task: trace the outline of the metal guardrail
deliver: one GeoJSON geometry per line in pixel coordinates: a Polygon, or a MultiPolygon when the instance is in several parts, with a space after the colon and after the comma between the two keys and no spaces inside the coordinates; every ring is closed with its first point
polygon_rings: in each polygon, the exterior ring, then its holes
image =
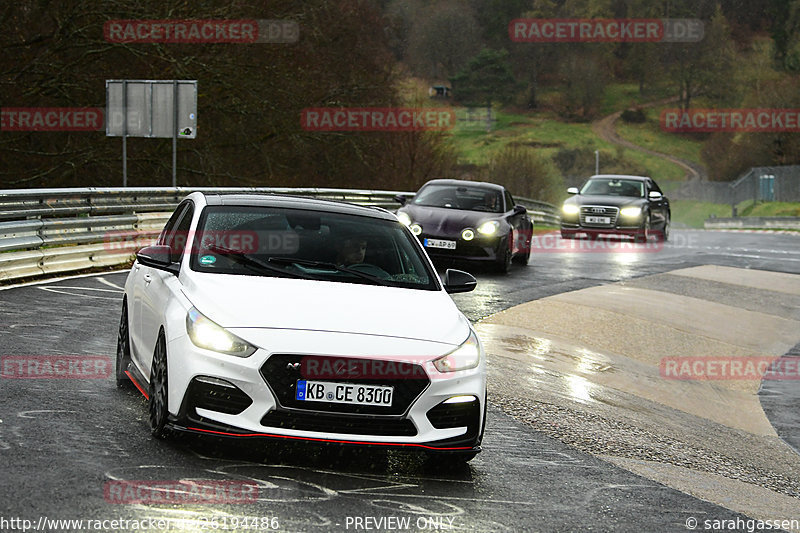
{"type": "Polygon", "coordinates": [[[516,202],[521,205],[525,206],[529,214],[536,224],[543,224],[551,226],[556,226],[560,225],[560,217],[558,208],[555,205],[527,198],[515,197],[516,202]]]}
{"type": "MultiPolygon", "coordinates": [[[[133,250],[119,241],[119,235],[136,235],[135,242],[141,246],[154,242],[175,207],[188,194],[195,191],[207,193],[261,193],[284,194],[350,202],[355,204],[395,209],[399,206],[393,197],[398,194],[413,198],[414,192],[311,188],[180,188],[93,188],[0,190],[0,281],[81,270],[94,267],[120,265],[133,259],[133,250]]],[[[536,223],[558,224],[557,209],[550,204],[519,197],[517,202],[527,207],[536,223]]]]}
{"type": "Polygon", "coordinates": [[[754,228],[775,229],[791,229],[800,230],[800,217],[737,217],[729,218],[717,217],[704,220],[704,229],[730,229],[745,228],[750,229],[754,228]]]}

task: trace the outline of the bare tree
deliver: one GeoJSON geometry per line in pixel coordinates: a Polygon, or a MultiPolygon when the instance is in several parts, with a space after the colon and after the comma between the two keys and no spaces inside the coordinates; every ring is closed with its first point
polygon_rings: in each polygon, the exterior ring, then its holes
{"type": "Polygon", "coordinates": [[[417,75],[431,79],[447,79],[463,67],[481,48],[481,31],[470,8],[460,1],[446,1],[433,4],[419,11],[409,37],[408,62],[417,75]]]}
{"type": "MultiPolygon", "coordinates": [[[[382,170],[388,149],[403,150],[399,142],[385,143],[380,132],[325,133],[302,130],[300,112],[306,107],[384,107],[398,104],[397,72],[384,29],[385,21],[371,0],[312,0],[305,2],[246,0],[221,4],[175,0],[108,1],[101,4],[88,0],[53,2],[21,0],[3,5],[0,21],[0,89],[3,107],[105,107],[105,79],[198,79],[198,137],[178,142],[178,184],[183,185],[241,185],[368,186],[382,170]],[[103,23],[116,19],[292,19],[300,24],[300,41],[290,44],[217,44],[114,43],[104,40],[103,23]]],[[[0,187],[105,186],[121,184],[121,144],[118,138],[106,138],[103,132],[0,132],[0,187]]],[[[128,146],[129,184],[138,186],[166,185],[171,182],[171,140],[129,138],[128,146]]]]}

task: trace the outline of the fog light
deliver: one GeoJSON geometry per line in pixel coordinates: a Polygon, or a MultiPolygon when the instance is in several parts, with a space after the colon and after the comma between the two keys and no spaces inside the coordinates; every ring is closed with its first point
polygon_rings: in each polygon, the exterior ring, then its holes
{"type": "Polygon", "coordinates": [[[461,234],[462,239],[466,241],[469,241],[473,239],[475,235],[473,230],[468,228],[462,231],[461,234]]]}
{"type": "Polygon", "coordinates": [[[422,232],[422,227],[418,224],[415,223],[410,226],[411,232],[415,235],[420,235],[422,232]]]}
{"type": "Polygon", "coordinates": [[[455,396],[450,398],[443,403],[447,404],[464,403],[471,402],[477,399],[475,396],[469,395],[463,395],[459,396],[455,396]]]}

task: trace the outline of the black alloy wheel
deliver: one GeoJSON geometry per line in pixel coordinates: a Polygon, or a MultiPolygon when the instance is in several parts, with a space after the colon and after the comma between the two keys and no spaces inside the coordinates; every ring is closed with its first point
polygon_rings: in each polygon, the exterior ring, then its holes
{"type": "Polygon", "coordinates": [[[647,243],[649,239],[651,228],[651,224],[649,214],[645,219],[644,225],[641,233],[635,236],[635,242],[640,243],[647,243]]]}
{"type": "Polygon", "coordinates": [[[128,368],[131,361],[130,352],[129,327],[128,318],[127,301],[123,301],[122,311],[118,331],[116,359],[116,381],[117,387],[121,388],[131,384],[130,380],[125,372],[128,368]]]}
{"type": "Polygon", "coordinates": [[[667,242],[669,238],[670,226],[670,218],[671,218],[669,213],[666,214],[663,230],[659,233],[659,239],[663,242],[667,242]]]}
{"type": "Polygon", "coordinates": [[[149,418],[152,435],[157,438],[162,439],[168,437],[168,431],[166,427],[168,416],[168,373],[166,343],[163,330],[161,330],[156,345],[151,366],[149,393],[149,418]]]}
{"type": "Polygon", "coordinates": [[[510,234],[506,237],[504,246],[502,247],[503,251],[499,253],[499,256],[496,263],[497,269],[500,273],[506,273],[509,271],[512,260],[511,241],[511,236],[510,234]]]}
{"type": "Polygon", "coordinates": [[[530,256],[532,252],[533,234],[533,227],[531,226],[529,233],[530,237],[526,239],[522,252],[514,258],[514,262],[521,265],[527,265],[529,262],[530,256]]]}

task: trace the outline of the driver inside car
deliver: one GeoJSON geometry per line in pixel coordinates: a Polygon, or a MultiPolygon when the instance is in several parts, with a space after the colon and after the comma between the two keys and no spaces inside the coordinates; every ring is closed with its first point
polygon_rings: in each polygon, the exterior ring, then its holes
{"type": "Polygon", "coordinates": [[[336,259],[336,265],[347,266],[364,263],[365,256],[367,247],[367,243],[366,239],[354,237],[350,237],[343,240],[339,248],[336,259]]]}
{"type": "Polygon", "coordinates": [[[486,209],[490,212],[498,212],[498,207],[499,203],[497,194],[493,192],[487,192],[484,196],[484,205],[486,209]]]}

